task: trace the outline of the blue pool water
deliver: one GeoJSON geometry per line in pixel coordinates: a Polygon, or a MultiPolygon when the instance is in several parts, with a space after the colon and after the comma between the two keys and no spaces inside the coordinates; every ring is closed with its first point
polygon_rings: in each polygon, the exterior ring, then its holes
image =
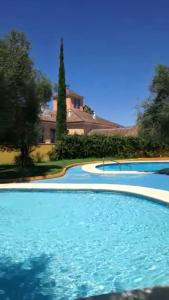
{"type": "Polygon", "coordinates": [[[124,194],[99,192],[65,192],[61,191],[55,192],[0,192],[0,300],[22,300],[70,300],[91,295],[107,293],[111,291],[116,291],[167,284],[169,283],[169,208],[151,201],[124,194]]]}
{"type": "Polygon", "coordinates": [[[129,162],[131,163],[120,163],[104,164],[97,166],[98,169],[106,171],[147,171],[151,172],[156,171],[167,168],[169,168],[169,162],[131,162],[133,163],[129,162]]]}
{"type": "Polygon", "coordinates": [[[70,168],[63,177],[34,181],[32,182],[45,183],[96,183],[105,184],[103,183],[112,184],[121,184],[130,185],[143,186],[152,188],[156,188],[160,189],[169,190],[169,176],[167,175],[153,174],[148,173],[144,174],[139,173],[141,174],[128,175],[130,174],[124,175],[106,175],[94,174],[86,172],[82,170],[81,166],[77,166],[77,167],[70,168]]]}

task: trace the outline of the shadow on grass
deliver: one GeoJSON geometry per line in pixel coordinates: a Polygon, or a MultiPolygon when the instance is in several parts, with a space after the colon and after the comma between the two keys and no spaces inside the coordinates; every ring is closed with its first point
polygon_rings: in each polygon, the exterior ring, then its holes
{"type": "Polygon", "coordinates": [[[9,258],[0,258],[0,299],[3,300],[51,300],[55,299],[54,294],[54,290],[55,282],[50,279],[47,272],[47,268],[50,261],[50,258],[45,255],[39,256],[41,257],[28,259],[24,263],[14,262],[9,258]]]}
{"type": "MultiPolygon", "coordinates": [[[[56,164],[42,164],[44,163],[35,165],[28,169],[18,169],[13,165],[6,165],[4,164],[0,165],[0,180],[16,179],[18,178],[36,176],[45,176],[48,174],[56,173],[62,170],[62,167],[56,164]]],[[[29,179],[25,178],[23,178],[22,181],[29,181],[29,179]]]]}

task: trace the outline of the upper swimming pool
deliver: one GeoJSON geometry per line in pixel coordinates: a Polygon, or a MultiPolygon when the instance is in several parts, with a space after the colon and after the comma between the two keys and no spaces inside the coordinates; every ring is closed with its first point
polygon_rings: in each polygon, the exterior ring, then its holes
{"type": "Polygon", "coordinates": [[[0,193],[0,295],[0,299],[4,300],[8,298],[14,300],[23,299],[28,300],[32,299],[71,300],[92,295],[107,293],[113,291],[119,292],[125,290],[169,284],[169,237],[168,233],[169,223],[169,207],[142,197],[115,192],[59,191],[55,192],[47,191],[31,191],[27,192],[19,191],[8,191],[0,193]]]}
{"type": "Polygon", "coordinates": [[[83,183],[88,184],[86,183],[108,184],[120,184],[146,187],[155,188],[166,190],[169,190],[169,176],[167,175],[156,174],[147,172],[145,173],[138,172],[137,174],[118,174],[114,175],[90,173],[83,170],[81,166],[77,166],[67,170],[66,174],[62,177],[34,181],[31,182],[33,183],[83,183]]]}
{"type": "Polygon", "coordinates": [[[169,163],[168,161],[166,162],[128,162],[120,163],[116,162],[107,164],[102,164],[95,167],[98,169],[104,171],[129,171],[148,172],[154,172],[162,169],[169,168],[169,163]]]}

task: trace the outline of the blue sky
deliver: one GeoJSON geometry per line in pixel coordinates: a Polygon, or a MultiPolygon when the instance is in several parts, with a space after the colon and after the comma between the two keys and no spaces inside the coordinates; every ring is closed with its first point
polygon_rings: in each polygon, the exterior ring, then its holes
{"type": "Polygon", "coordinates": [[[60,37],[64,37],[65,51],[65,58],[66,78],[71,88],[85,97],[85,102],[93,108],[98,115],[127,126],[135,123],[136,115],[136,107],[149,93],[149,87],[153,74],[155,65],[159,63],[165,64],[169,64],[169,20],[168,16],[169,6],[169,0],[163,0],[77,0],[1,0],[0,15],[0,36],[14,28],[25,32],[28,38],[32,43],[32,50],[31,54],[35,63],[36,67],[46,74],[52,82],[56,82],[58,75],[58,54],[60,37]]]}

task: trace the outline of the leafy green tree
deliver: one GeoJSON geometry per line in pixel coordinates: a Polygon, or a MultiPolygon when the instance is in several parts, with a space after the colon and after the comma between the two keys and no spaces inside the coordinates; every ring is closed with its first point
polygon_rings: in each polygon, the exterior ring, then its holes
{"type": "Polygon", "coordinates": [[[148,142],[154,143],[158,143],[162,145],[169,144],[169,67],[162,65],[158,65],[156,68],[154,77],[150,88],[151,94],[149,98],[143,103],[140,111],[138,115],[138,123],[140,130],[140,135],[148,142]]]}
{"type": "Polygon", "coordinates": [[[61,39],[60,51],[59,62],[59,78],[57,87],[58,91],[57,113],[56,120],[56,140],[61,140],[63,136],[67,134],[66,112],[66,90],[65,77],[64,58],[64,54],[63,39],[61,39]]]}
{"type": "Polygon", "coordinates": [[[30,50],[31,46],[24,34],[24,33],[13,31],[6,36],[0,39],[0,144],[5,147],[13,149],[19,149],[21,153],[19,160],[21,162],[21,166],[24,167],[32,161],[29,156],[32,146],[36,145],[38,140],[39,126],[39,115],[43,104],[50,100],[51,94],[51,85],[47,78],[39,72],[33,67],[33,63],[30,57],[30,50]]]}

